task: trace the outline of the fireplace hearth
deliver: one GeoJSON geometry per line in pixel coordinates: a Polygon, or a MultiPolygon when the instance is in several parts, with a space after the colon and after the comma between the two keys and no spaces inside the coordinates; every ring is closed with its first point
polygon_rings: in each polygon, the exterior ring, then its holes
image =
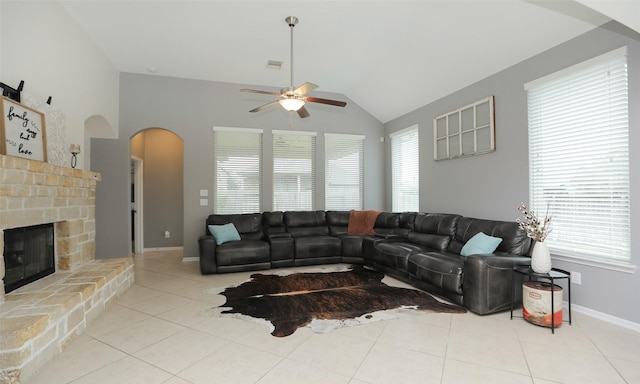
{"type": "Polygon", "coordinates": [[[95,202],[96,186],[100,179],[100,174],[7,155],[0,155],[0,252],[4,253],[0,259],[0,383],[16,383],[25,382],[75,338],[128,288],[134,281],[133,258],[129,255],[113,255],[114,259],[95,260],[95,202]],[[25,271],[39,273],[46,270],[46,263],[34,262],[26,252],[35,249],[53,256],[54,273],[15,289],[8,282],[25,271]],[[18,240],[11,240],[13,229],[32,226],[39,227],[45,223],[54,229],[40,240],[29,240],[22,234],[17,234],[18,240]]]}
{"type": "Polygon", "coordinates": [[[3,252],[5,267],[5,291],[7,293],[55,272],[54,228],[52,223],[44,224],[4,230],[4,252],[3,252]]]}

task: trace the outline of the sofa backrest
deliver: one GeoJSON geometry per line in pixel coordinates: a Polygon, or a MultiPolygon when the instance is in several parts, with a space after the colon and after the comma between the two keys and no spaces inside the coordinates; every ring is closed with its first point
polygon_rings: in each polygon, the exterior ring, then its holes
{"type": "Polygon", "coordinates": [[[326,211],[326,219],[328,224],[329,230],[330,235],[334,236],[338,236],[347,235],[350,211],[326,211]]]}
{"type": "Polygon", "coordinates": [[[286,228],[284,224],[284,213],[281,211],[274,211],[270,212],[263,212],[263,226],[266,237],[267,236],[275,234],[286,233],[286,228]]]}
{"type": "Polygon", "coordinates": [[[424,245],[437,250],[442,251],[447,250],[450,242],[454,235],[456,228],[456,224],[461,216],[453,214],[425,213],[418,213],[415,217],[413,231],[409,232],[407,239],[412,242],[424,245]]]}
{"type": "Polygon", "coordinates": [[[454,237],[449,245],[449,251],[455,253],[459,253],[466,242],[478,233],[482,232],[490,236],[502,238],[502,240],[495,252],[518,255],[529,255],[531,245],[532,245],[531,239],[527,236],[525,231],[520,228],[516,222],[479,219],[464,217],[458,219],[454,237]]]}
{"type": "Polygon", "coordinates": [[[328,225],[326,219],[326,211],[316,210],[318,211],[288,211],[284,212],[284,223],[288,233],[290,233],[292,237],[309,236],[315,236],[328,235],[329,233],[328,225]]]}
{"type": "Polygon", "coordinates": [[[415,217],[416,217],[418,213],[416,212],[403,212],[399,214],[400,216],[400,228],[407,230],[407,232],[412,230],[414,229],[415,221],[415,217]]]}
{"type": "Polygon", "coordinates": [[[208,225],[221,225],[229,223],[233,223],[240,235],[241,239],[246,240],[258,240],[263,239],[262,214],[258,213],[252,213],[250,214],[213,214],[208,217],[206,221],[206,233],[209,234],[208,225]]]}

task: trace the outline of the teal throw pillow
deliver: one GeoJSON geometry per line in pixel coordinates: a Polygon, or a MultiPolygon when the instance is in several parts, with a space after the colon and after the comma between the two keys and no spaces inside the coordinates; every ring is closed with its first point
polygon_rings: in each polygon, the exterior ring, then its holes
{"type": "Polygon", "coordinates": [[[461,255],[466,256],[474,254],[492,254],[501,242],[502,240],[501,238],[489,236],[483,233],[484,232],[479,232],[468,241],[463,247],[461,251],[461,255]]]}
{"type": "Polygon", "coordinates": [[[237,241],[242,240],[236,228],[233,223],[229,223],[222,225],[209,225],[208,228],[210,232],[215,238],[217,246],[230,241],[237,241]]]}

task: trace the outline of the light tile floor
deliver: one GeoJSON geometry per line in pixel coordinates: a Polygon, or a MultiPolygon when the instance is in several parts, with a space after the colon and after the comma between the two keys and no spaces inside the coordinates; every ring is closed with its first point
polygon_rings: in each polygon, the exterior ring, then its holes
{"type": "MultiPolygon", "coordinates": [[[[323,334],[315,334],[308,328],[299,329],[290,337],[278,338],[271,336],[265,325],[238,319],[200,316],[198,312],[224,303],[224,297],[204,291],[238,284],[247,279],[252,272],[202,276],[197,262],[182,262],[181,252],[163,251],[136,256],[136,283],[109,309],[34,378],[29,384],[82,383],[164,383],[168,384],[233,383],[349,383],[353,384],[402,383],[510,383],[542,384],[547,383],[640,383],[640,333],[574,312],[572,325],[565,324],[552,335],[549,329],[532,325],[521,319],[510,320],[508,312],[486,316],[431,313],[340,329],[323,334]]],[[[385,278],[387,285],[407,286],[397,280],[385,278]]]]}

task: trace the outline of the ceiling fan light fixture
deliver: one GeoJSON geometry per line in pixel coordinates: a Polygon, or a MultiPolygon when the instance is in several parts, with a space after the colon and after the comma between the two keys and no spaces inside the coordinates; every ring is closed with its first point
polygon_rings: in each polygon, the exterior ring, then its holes
{"type": "MultiPolygon", "coordinates": [[[[319,87],[314,83],[306,82],[294,89],[293,74],[294,74],[293,51],[293,28],[299,21],[297,17],[289,16],[285,20],[290,28],[291,39],[290,86],[281,89],[279,93],[268,91],[249,89],[241,89],[242,92],[248,92],[275,96],[281,99],[275,100],[248,111],[254,113],[275,105],[280,104],[286,111],[293,112],[297,112],[300,118],[308,118],[309,114],[305,107],[306,102],[317,103],[341,107],[345,106],[346,102],[307,96],[307,94],[319,87]]],[[[279,68],[283,63],[274,60],[270,60],[266,63],[268,68],[279,68]]]]}
{"type": "Polygon", "coordinates": [[[297,111],[304,106],[305,103],[304,100],[293,98],[288,98],[286,99],[282,99],[278,101],[279,103],[285,110],[290,111],[297,111]]]}

